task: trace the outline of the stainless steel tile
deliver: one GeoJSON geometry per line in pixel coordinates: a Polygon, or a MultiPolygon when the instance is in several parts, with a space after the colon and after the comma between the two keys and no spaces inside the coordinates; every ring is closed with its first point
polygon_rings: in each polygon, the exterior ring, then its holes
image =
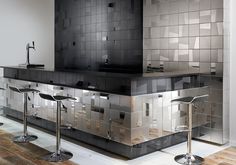
{"type": "Polygon", "coordinates": [[[160,50],[160,60],[163,61],[169,61],[169,59],[168,50],[160,50]]]}
{"type": "Polygon", "coordinates": [[[169,26],[168,31],[169,29],[169,37],[178,37],[179,35],[179,27],[177,26],[169,26]]]}
{"type": "Polygon", "coordinates": [[[223,2],[225,1],[221,0],[212,0],[211,5],[212,10],[213,9],[218,8],[223,8],[224,7],[224,3],[223,2]]]}
{"type": "Polygon", "coordinates": [[[211,26],[211,35],[223,35],[224,31],[223,30],[223,22],[219,22],[215,23],[212,23],[211,26]]]}
{"type": "Polygon", "coordinates": [[[184,25],[188,24],[189,20],[188,17],[188,13],[179,13],[179,17],[178,20],[179,18],[179,23],[180,25],[184,25]]]}
{"type": "Polygon", "coordinates": [[[217,48],[222,49],[223,47],[223,36],[212,36],[211,39],[211,48],[216,49],[217,48]]]}
{"type": "Polygon", "coordinates": [[[178,0],[179,12],[188,12],[188,7],[189,9],[188,4],[189,6],[189,0],[178,0]]]}
{"type": "Polygon", "coordinates": [[[210,63],[202,63],[204,62],[200,63],[200,71],[201,73],[205,73],[210,74],[211,68],[211,67],[210,63]]]}
{"type": "Polygon", "coordinates": [[[199,62],[200,60],[200,51],[198,50],[189,50],[189,61],[195,62],[199,62]]]}
{"type": "Polygon", "coordinates": [[[200,37],[200,49],[210,49],[211,47],[211,37],[200,37]]]}
{"type": "Polygon", "coordinates": [[[183,37],[179,38],[179,49],[185,49],[185,50],[189,48],[188,39],[187,37],[183,37]]]}
{"type": "Polygon", "coordinates": [[[168,38],[161,38],[160,41],[160,49],[168,49],[168,38]]]}
{"type": "Polygon", "coordinates": [[[151,53],[151,60],[160,60],[160,50],[152,50],[151,53]]]}
{"type": "MultiPolygon", "coordinates": [[[[145,28],[143,29],[143,37],[144,39],[150,39],[151,38],[151,28],[145,28]]],[[[152,38],[156,38],[152,36],[152,38]]],[[[157,38],[157,37],[156,37],[157,38]]]]}
{"type": "Polygon", "coordinates": [[[160,27],[160,29],[161,37],[165,38],[169,36],[169,27],[160,27]]]}
{"type": "Polygon", "coordinates": [[[177,19],[179,19],[179,15],[177,14],[172,14],[170,15],[169,16],[169,26],[179,25],[177,24],[179,24],[179,20],[177,19]]]}
{"type": "Polygon", "coordinates": [[[211,22],[223,22],[223,9],[214,9],[216,10],[211,10],[211,22]]]}
{"type": "Polygon", "coordinates": [[[195,11],[197,12],[189,12],[189,24],[198,24],[200,21],[200,15],[199,11],[195,11]]]}
{"type": "Polygon", "coordinates": [[[189,0],[189,11],[195,11],[199,10],[200,4],[200,0],[189,0]]]}
{"type": "Polygon", "coordinates": [[[189,36],[199,36],[200,34],[200,25],[198,24],[192,24],[194,25],[189,25],[189,36]]]}
{"type": "Polygon", "coordinates": [[[179,38],[169,38],[169,46],[168,44],[169,49],[178,49],[179,47],[179,38]]]}
{"type": "Polygon", "coordinates": [[[171,14],[180,12],[179,11],[179,4],[178,6],[179,2],[178,0],[171,0],[173,1],[169,1],[169,13],[171,14]]]}
{"type": "MultiPolygon", "coordinates": [[[[161,31],[159,27],[154,28],[148,29],[149,31],[148,32],[150,33],[150,37],[153,38],[160,38],[161,37],[160,33],[161,31]]],[[[147,33],[146,31],[144,34],[147,33]]],[[[145,32],[145,29],[144,30],[145,32]]]]}
{"type": "Polygon", "coordinates": [[[200,24],[200,36],[210,36],[211,34],[211,23],[206,23],[204,24],[200,24]]]}
{"type": "Polygon", "coordinates": [[[168,26],[169,22],[169,15],[161,15],[160,18],[160,26],[168,26]]]}
{"type": "Polygon", "coordinates": [[[168,52],[170,60],[171,61],[178,61],[179,51],[180,50],[169,50],[168,52]]]}
{"type": "MultiPolygon", "coordinates": [[[[157,15],[149,17],[151,19],[146,22],[144,22],[145,24],[146,26],[146,23],[149,28],[150,26],[153,27],[159,27],[161,24],[160,19],[160,15],[157,15]],[[150,20],[150,24],[149,22],[150,20]]],[[[144,20],[146,18],[145,16],[144,20]]]]}
{"type": "Polygon", "coordinates": [[[189,49],[198,49],[200,48],[199,44],[200,46],[200,38],[198,37],[189,37],[189,49]]]}
{"type": "Polygon", "coordinates": [[[200,62],[210,62],[210,58],[211,60],[210,56],[211,58],[211,53],[210,55],[211,51],[209,50],[200,50],[200,62]]]}
{"type": "Polygon", "coordinates": [[[188,50],[179,50],[179,61],[189,61],[189,54],[188,50]]]}
{"type": "Polygon", "coordinates": [[[211,9],[211,0],[200,0],[200,10],[204,10],[211,9]]]}
{"type": "Polygon", "coordinates": [[[189,26],[187,25],[182,25],[180,26],[179,27],[179,37],[188,37],[189,33],[189,26]]]}
{"type": "Polygon", "coordinates": [[[215,62],[215,63],[219,62],[223,62],[223,49],[212,49],[211,52],[211,62],[215,62]]]}
{"type": "Polygon", "coordinates": [[[200,11],[200,23],[207,23],[211,22],[211,10],[202,10],[204,11],[200,11]]]}

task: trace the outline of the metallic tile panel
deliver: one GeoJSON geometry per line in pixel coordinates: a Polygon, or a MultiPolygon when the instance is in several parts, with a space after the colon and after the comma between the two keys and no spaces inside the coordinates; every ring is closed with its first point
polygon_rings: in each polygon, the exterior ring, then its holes
{"type": "Polygon", "coordinates": [[[161,52],[153,55],[151,59],[143,58],[144,62],[143,70],[147,72],[147,66],[156,67],[160,67],[164,66],[164,71],[172,71],[181,70],[184,68],[188,70],[192,70],[209,73],[211,72],[223,74],[221,67],[214,67],[222,65],[223,62],[221,56],[225,56],[220,51],[224,49],[224,43],[223,24],[224,20],[223,15],[223,0],[180,0],[176,1],[144,1],[144,15],[143,19],[144,23],[144,27],[148,27],[148,29],[144,28],[144,51],[148,51],[148,50],[161,52]],[[179,66],[180,61],[184,66],[184,62],[199,62],[198,68],[194,67],[191,63],[185,67],[179,66]],[[218,49],[220,53],[215,53],[218,49]],[[213,66],[215,71],[210,68],[213,66]],[[161,11],[155,10],[160,9],[161,11]]]}

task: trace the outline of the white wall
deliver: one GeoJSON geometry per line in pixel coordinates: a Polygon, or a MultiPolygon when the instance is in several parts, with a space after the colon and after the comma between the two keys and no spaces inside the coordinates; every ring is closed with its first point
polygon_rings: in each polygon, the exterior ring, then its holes
{"type": "Polygon", "coordinates": [[[49,67],[54,68],[54,0],[0,0],[0,66],[11,66],[21,64],[26,62],[26,44],[29,42],[35,41],[36,48],[36,52],[31,52],[30,58],[32,63],[42,63],[49,67]]]}
{"type": "Polygon", "coordinates": [[[236,0],[231,0],[230,9],[230,136],[231,144],[235,146],[236,146],[236,18],[235,20],[236,12],[236,0]]]}

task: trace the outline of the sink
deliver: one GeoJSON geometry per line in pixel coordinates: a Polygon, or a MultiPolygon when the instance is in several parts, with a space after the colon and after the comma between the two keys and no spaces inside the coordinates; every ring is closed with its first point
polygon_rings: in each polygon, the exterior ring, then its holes
{"type": "Polygon", "coordinates": [[[29,64],[25,66],[28,68],[43,68],[44,66],[44,64],[29,64]]]}
{"type": "Polygon", "coordinates": [[[20,64],[19,66],[21,67],[28,68],[44,68],[44,64],[20,64]]]}

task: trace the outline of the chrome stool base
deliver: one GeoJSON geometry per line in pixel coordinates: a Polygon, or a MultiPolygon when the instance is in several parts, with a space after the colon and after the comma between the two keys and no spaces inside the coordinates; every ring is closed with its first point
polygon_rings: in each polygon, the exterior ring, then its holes
{"type": "Polygon", "coordinates": [[[17,136],[13,138],[13,141],[17,143],[28,143],[37,139],[38,139],[38,137],[34,135],[24,135],[20,136],[17,136]]]}
{"type": "Polygon", "coordinates": [[[53,162],[61,162],[66,161],[72,158],[73,156],[73,154],[67,151],[64,151],[60,150],[60,154],[55,153],[57,152],[50,153],[44,156],[43,157],[42,159],[46,161],[53,162]]]}
{"type": "Polygon", "coordinates": [[[191,156],[187,154],[182,154],[184,155],[178,155],[174,158],[177,163],[185,165],[201,165],[204,161],[204,159],[198,156],[194,155],[191,156]]]}

